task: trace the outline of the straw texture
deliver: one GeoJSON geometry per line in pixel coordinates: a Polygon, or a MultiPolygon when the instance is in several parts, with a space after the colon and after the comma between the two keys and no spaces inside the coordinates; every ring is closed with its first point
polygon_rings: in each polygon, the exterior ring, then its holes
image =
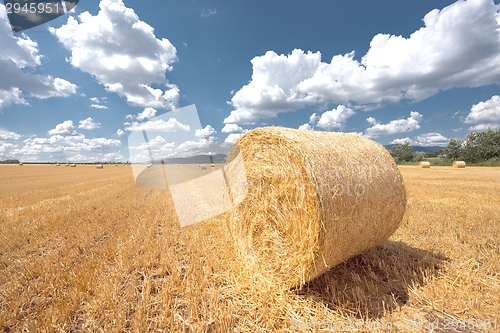
{"type": "Polygon", "coordinates": [[[236,206],[228,220],[228,226],[238,252],[251,272],[286,287],[297,286],[322,274],[334,266],[383,242],[398,228],[406,209],[406,193],[401,175],[393,159],[385,148],[372,140],[353,134],[321,132],[273,127],[266,127],[249,131],[237,141],[228,159],[241,150],[248,183],[248,193],[241,203],[236,206]]]}
{"type": "Polygon", "coordinates": [[[430,162],[426,161],[422,161],[424,162],[420,162],[420,164],[419,164],[421,168],[430,168],[430,162]]]}
{"type": "Polygon", "coordinates": [[[466,167],[466,163],[463,161],[454,161],[452,164],[453,167],[456,168],[464,168],[466,167]]]}

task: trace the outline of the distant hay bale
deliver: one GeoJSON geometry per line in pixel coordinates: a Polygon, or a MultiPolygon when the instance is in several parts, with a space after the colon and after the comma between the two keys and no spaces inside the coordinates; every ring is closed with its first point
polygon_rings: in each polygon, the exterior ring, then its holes
{"type": "Polygon", "coordinates": [[[453,167],[456,168],[464,168],[466,167],[466,163],[463,161],[454,161],[452,164],[453,167]]]}
{"type": "Polygon", "coordinates": [[[103,169],[103,165],[101,164],[99,164],[95,166],[97,167],[95,168],[99,169],[103,169]]]}
{"type": "Polygon", "coordinates": [[[115,164],[115,167],[119,166],[117,165],[119,164],[115,164]]]}
{"type": "Polygon", "coordinates": [[[152,166],[152,164],[147,164],[146,166],[147,168],[151,168],[152,166]]]}
{"type": "MultiPolygon", "coordinates": [[[[285,287],[297,286],[322,274],[334,266],[350,258],[382,243],[398,228],[406,209],[406,193],[402,177],[397,166],[388,151],[381,145],[364,137],[353,134],[299,130],[275,127],[253,129],[238,140],[228,156],[229,161],[241,150],[243,166],[235,170],[245,170],[248,183],[248,195],[232,211],[227,219],[228,227],[238,253],[249,269],[285,287]]],[[[236,171],[227,178],[240,179],[236,171]]],[[[239,190],[231,188],[231,193],[239,190]]]]}
{"type": "Polygon", "coordinates": [[[70,164],[70,167],[76,167],[76,164],[72,163],[74,164],[70,164]]]}
{"type": "Polygon", "coordinates": [[[23,166],[23,163],[21,162],[20,161],[19,166],[23,166]]]}
{"type": "Polygon", "coordinates": [[[56,166],[60,166],[60,163],[56,163],[56,166]]]}
{"type": "Polygon", "coordinates": [[[68,164],[67,162],[66,166],[70,166],[69,162],[68,164]]]}
{"type": "Polygon", "coordinates": [[[419,164],[421,168],[430,168],[430,162],[426,161],[421,161],[423,162],[419,162],[421,163],[419,164]]]}
{"type": "Polygon", "coordinates": [[[207,168],[208,167],[204,164],[200,165],[200,167],[201,170],[206,170],[207,168]]]}

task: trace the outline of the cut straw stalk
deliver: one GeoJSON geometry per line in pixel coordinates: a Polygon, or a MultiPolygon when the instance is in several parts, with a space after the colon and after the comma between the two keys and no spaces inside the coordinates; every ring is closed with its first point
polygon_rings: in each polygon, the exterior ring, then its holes
{"type": "Polygon", "coordinates": [[[334,266],[383,242],[398,228],[406,208],[406,193],[401,175],[393,159],[386,149],[372,140],[353,134],[321,132],[272,127],[251,130],[241,137],[236,143],[228,158],[241,150],[248,183],[248,195],[236,206],[228,220],[228,225],[238,252],[251,271],[285,287],[297,286],[322,274],[334,266]]]}

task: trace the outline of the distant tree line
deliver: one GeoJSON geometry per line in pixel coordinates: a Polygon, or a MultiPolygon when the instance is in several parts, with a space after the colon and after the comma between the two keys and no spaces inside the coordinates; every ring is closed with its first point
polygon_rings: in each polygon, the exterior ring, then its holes
{"type": "Polygon", "coordinates": [[[13,160],[8,160],[0,161],[0,164],[19,164],[20,162],[19,160],[15,160],[11,159],[13,160]]]}
{"type": "Polygon", "coordinates": [[[409,141],[393,147],[390,152],[396,162],[397,163],[412,162],[416,162],[420,161],[424,158],[431,157],[443,157],[450,160],[462,160],[468,163],[482,163],[486,162],[495,163],[500,163],[500,128],[496,131],[490,128],[482,132],[470,132],[464,140],[450,139],[447,148],[439,150],[433,153],[414,152],[409,141]]]}
{"type": "Polygon", "coordinates": [[[486,131],[480,132],[470,132],[464,140],[451,139],[446,150],[446,154],[450,159],[457,160],[463,160],[470,163],[480,163],[480,162],[500,160],[500,129],[496,130],[496,131],[490,128],[486,131]]]}

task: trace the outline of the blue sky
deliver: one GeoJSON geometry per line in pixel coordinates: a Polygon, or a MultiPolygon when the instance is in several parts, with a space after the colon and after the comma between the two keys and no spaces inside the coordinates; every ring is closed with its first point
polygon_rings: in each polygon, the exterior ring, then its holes
{"type": "Polygon", "coordinates": [[[74,11],[51,22],[13,35],[2,4],[0,9],[0,160],[15,159],[26,161],[125,161],[129,159],[127,139],[132,130],[171,131],[171,139],[188,125],[154,118],[195,103],[203,130],[187,143],[184,135],[170,142],[157,141],[163,153],[180,146],[202,146],[212,142],[231,144],[247,130],[261,126],[274,125],[306,129],[353,132],[366,136],[382,144],[401,143],[408,138],[416,146],[446,146],[450,138],[463,139],[469,131],[500,127],[500,18],[498,1],[487,0],[449,1],[340,1],[322,0],[309,3],[302,1],[223,1],[109,0],[95,1],[81,0],[74,11]]]}

